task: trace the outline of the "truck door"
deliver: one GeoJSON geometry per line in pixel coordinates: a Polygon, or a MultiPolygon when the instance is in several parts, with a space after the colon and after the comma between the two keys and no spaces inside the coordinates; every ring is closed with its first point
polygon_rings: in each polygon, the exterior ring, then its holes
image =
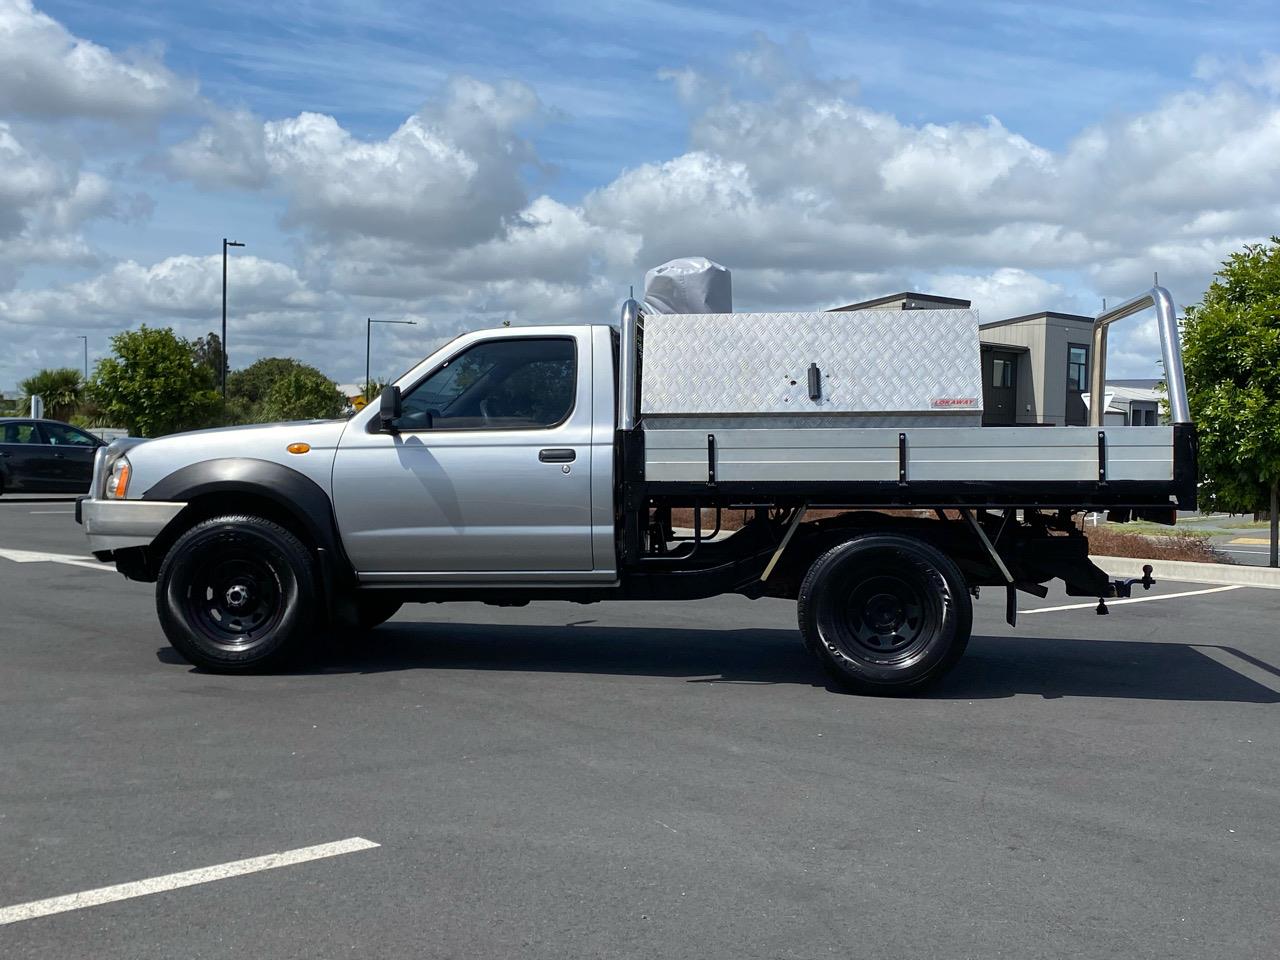
{"type": "Polygon", "coordinates": [[[344,548],[364,581],[553,579],[564,574],[589,575],[593,568],[591,516],[591,338],[587,335],[541,335],[534,329],[469,341],[402,393],[403,412],[393,433],[381,430],[377,415],[354,422],[343,434],[333,465],[334,504],[344,548]]]}

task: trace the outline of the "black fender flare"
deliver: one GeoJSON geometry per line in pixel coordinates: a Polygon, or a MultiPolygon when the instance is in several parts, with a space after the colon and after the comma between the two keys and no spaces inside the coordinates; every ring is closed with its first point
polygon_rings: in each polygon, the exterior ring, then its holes
{"type": "MultiPolygon", "coordinates": [[[[142,500],[189,502],[206,495],[244,493],[266,498],[293,517],[316,545],[326,595],[332,598],[335,582],[346,585],[355,583],[354,572],[340,540],[331,499],[315,481],[298,471],[275,462],[252,458],[218,458],[189,464],[165,476],[143,493],[142,500]]],[[[184,515],[180,514],[171,522],[180,523],[184,515]]]]}

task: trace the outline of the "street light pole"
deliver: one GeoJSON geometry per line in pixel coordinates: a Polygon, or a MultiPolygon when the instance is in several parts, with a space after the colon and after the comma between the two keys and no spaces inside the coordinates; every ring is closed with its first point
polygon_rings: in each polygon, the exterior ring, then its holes
{"type": "Polygon", "coordinates": [[[224,237],[222,241],[222,313],[219,380],[222,396],[225,400],[226,392],[227,346],[227,251],[228,247],[245,247],[244,243],[229,240],[224,237]]]}
{"type": "Polygon", "coordinates": [[[87,383],[89,377],[88,368],[87,335],[79,335],[77,337],[83,341],[84,353],[84,379],[87,383]]]}
{"type": "Polygon", "coordinates": [[[373,323],[393,324],[416,325],[416,321],[406,320],[374,320],[371,318],[367,318],[366,327],[366,378],[364,386],[364,391],[366,402],[370,400],[369,394],[370,386],[371,327],[373,323]]]}

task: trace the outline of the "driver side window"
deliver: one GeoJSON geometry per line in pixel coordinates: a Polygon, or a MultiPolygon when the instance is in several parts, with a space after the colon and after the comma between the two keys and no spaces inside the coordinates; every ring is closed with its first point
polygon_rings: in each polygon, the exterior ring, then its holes
{"type": "Polygon", "coordinates": [[[560,337],[535,338],[525,337],[479,343],[449,361],[402,397],[403,413],[395,425],[401,430],[547,429],[564,421],[573,409],[576,384],[576,362],[574,340],[560,337]]]}

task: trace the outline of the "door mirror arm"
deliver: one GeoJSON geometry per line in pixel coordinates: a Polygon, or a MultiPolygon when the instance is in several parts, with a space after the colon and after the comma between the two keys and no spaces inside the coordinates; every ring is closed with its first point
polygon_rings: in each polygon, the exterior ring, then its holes
{"type": "Polygon", "coordinates": [[[400,387],[393,385],[385,386],[380,394],[379,407],[379,419],[382,431],[390,433],[398,433],[395,422],[401,417],[403,411],[400,387]]]}

